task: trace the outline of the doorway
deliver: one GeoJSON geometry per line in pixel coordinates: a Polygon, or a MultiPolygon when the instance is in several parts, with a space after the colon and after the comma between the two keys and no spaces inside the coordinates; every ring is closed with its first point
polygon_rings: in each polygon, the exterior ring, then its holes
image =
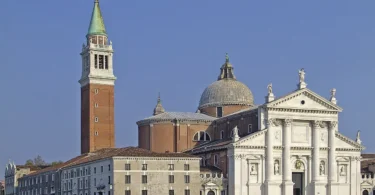
{"type": "Polygon", "coordinates": [[[303,179],[304,173],[292,173],[292,180],[294,184],[293,189],[293,195],[303,195],[303,190],[304,192],[303,186],[303,182],[304,184],[303,179]]]}

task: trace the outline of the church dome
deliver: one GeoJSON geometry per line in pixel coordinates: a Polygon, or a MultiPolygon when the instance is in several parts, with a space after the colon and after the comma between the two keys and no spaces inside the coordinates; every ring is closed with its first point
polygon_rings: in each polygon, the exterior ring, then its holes
{"type": "Polygon", "coordinates": [[[222,65],[221,69],[221,73],[217,81],[214,82],[205,89],[201,97],[199,105],[199,109],[206,107],[213,107],[231,105],[241,105],[254,106],[254,99],[251,91],[246,85],[241,82],[237,81],[233,72],[233,66],[229,62],[229,58],[230,57],[226,56],[226,62],[222,65]]]}
{"type": "Polygon", "coordinates": [[[200,108],[211,106],[237,105],[247,105],[251,106],[254,105],[253,95],[249,88],[244,84],[236,80],[230,79],[225,79],[216,81],[206,88],[203,93],[200,100],[199,107],[200,108]]]}

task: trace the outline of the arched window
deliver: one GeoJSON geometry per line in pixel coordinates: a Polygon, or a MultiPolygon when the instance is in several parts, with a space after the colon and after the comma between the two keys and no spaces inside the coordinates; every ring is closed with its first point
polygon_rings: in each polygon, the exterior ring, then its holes
{"type": "Polygon", "coordinates": [[[364,190],[362,194],[363,195],[369,195],[369,192],[366,190],[364,190]]]}
{"type": "Polygon", "coordinates": [[[214,155],[214,165],[217,166],[219,161],[218,155],[216,155],[218,154],[214,155]]]}
{"type": "Polygon", "coordinates": [[[224,131],[222,130],[220,135],[220,139],[223,139],[224,137],[224,131]]]}
{"type": "Polygon", "coordinates": [[[193,141],[209,141],[211,140],[209,134],[203,131],[200,131],[196,132],[196,133],[193,138],[193,141]]]}

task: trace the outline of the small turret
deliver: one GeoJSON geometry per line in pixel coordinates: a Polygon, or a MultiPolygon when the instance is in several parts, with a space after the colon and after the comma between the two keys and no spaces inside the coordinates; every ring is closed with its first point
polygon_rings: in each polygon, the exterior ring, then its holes
{"type": "Polygon", "coordinates": [[[222,66],[221,68],[221,72],[218,78],[218,80],[227,79],[232,79],[236,80],[236,78],[234,74],[233,69],[234,69],[231,63],[230,64],[228,53],[226,53],[226,57],[225,62],[222,66]]]}
{"type": "Polygon", "coordinates": [[[156,107],[155,106],[153,115],[157,115],[165,112],[165,110],[162,105],[161,103],[160,92],[159,94],[156,107]]]}

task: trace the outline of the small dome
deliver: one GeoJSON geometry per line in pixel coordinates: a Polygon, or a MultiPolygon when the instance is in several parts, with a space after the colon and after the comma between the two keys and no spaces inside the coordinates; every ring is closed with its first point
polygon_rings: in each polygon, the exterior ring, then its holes
{"type": "Polygon", "coordinates": [[[215,106],[236,105],[247,105],[252,106],[254,105],[254,101],[252,93],[248,87],[244,84],[234,79],[223,79],[214,82],[209,86],[205,89],[200,99],[199,108],[202,108],[210,106],[215,106]]]}

